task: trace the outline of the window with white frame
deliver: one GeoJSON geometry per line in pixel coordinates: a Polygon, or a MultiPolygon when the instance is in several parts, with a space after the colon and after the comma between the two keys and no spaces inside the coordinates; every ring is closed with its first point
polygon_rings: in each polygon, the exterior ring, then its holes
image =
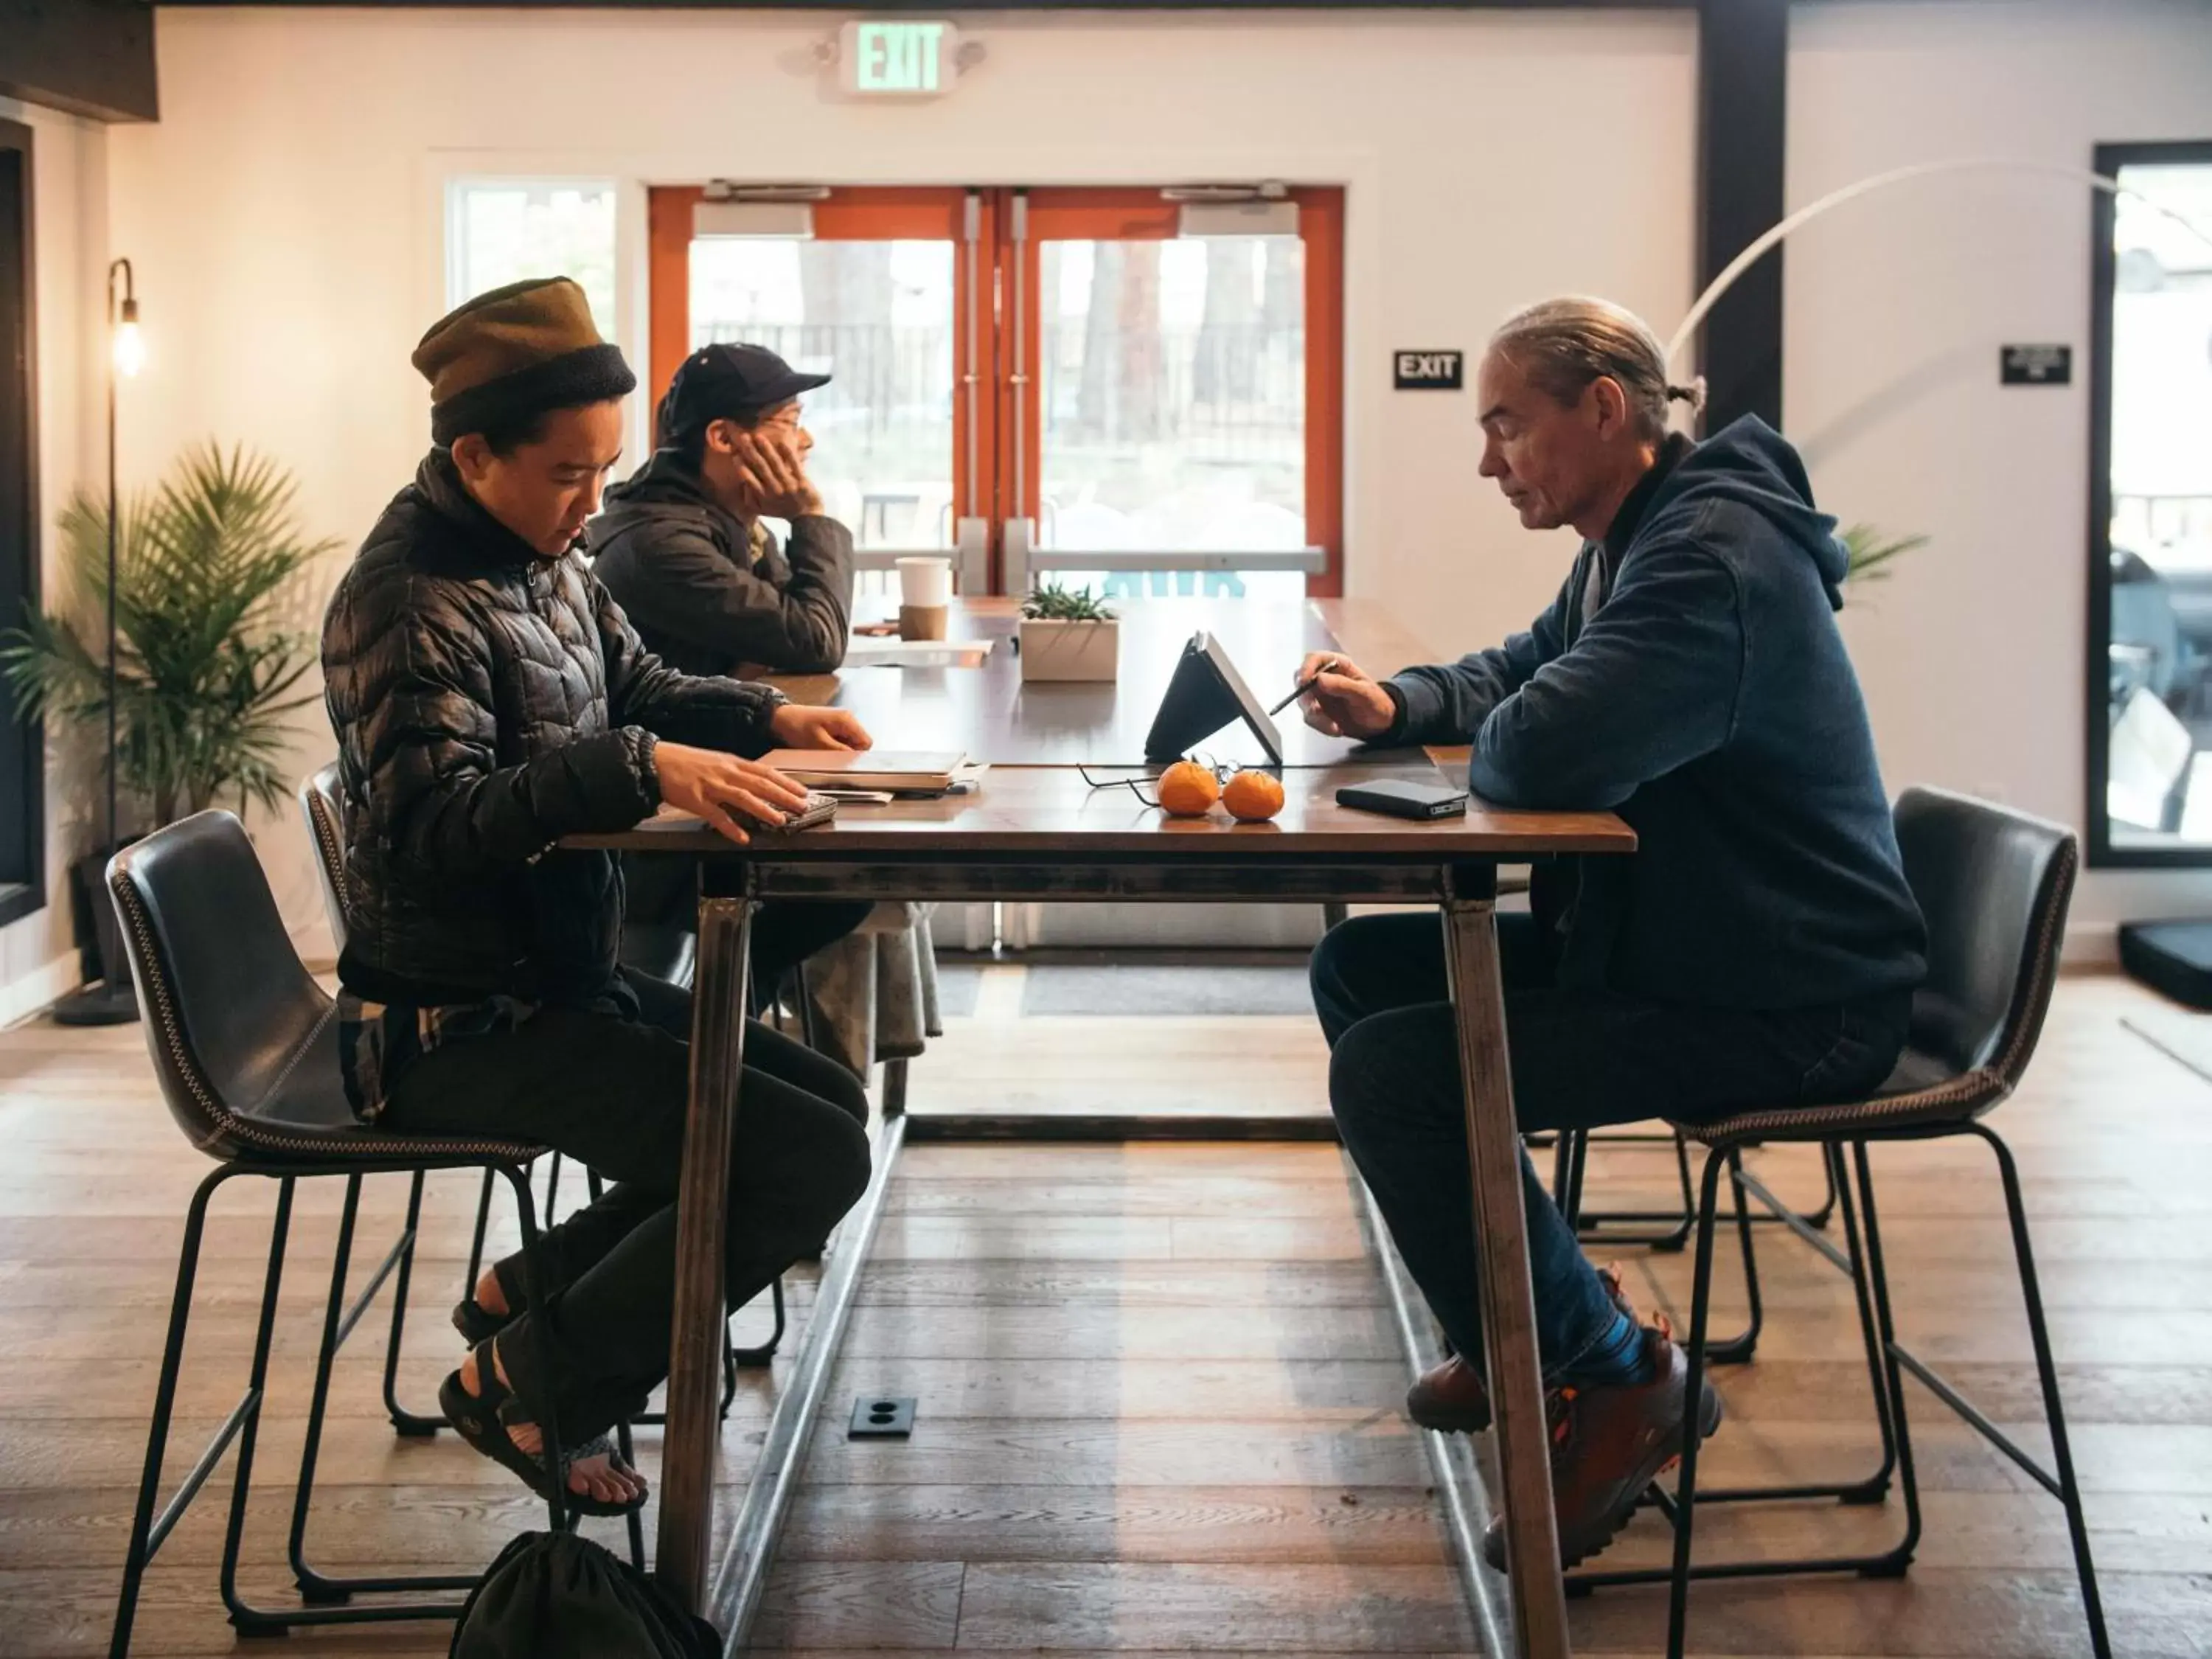
{"type": "Polygon", "coordinates": [[[447,300],[449,307],[508,283],[533,277],[568,276],[583,289],[602,336],[616,336],[617,191],[611,179],[467,179],[450,181],[447,192],[447,300]]]}

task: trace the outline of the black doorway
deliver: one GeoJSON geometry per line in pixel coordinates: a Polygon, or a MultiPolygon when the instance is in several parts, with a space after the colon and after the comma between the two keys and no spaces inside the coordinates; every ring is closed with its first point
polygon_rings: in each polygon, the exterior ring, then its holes
{"type": "MultiPolygon", "coordinates": [[[[36,378],[33,228],[33,139],[30,127],[0,119],[0,632],[21,627],[40,604],[40,517],[37,488],[36,378]]],[[[40,726],[18,720],[10,695],[0,686],[0,925],[39,909],[45,903],[43,734],[40,726]]]]}

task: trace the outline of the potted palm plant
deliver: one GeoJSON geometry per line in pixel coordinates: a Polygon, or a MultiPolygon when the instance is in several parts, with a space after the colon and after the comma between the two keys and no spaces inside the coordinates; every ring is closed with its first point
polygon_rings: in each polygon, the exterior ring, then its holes
{"type": "MultiPolygon", "coordinates": [[[[122,805],[116,844],[133,839],[120,828],[136,819],[141,834],[221,800],[280,807],[289,789],[283,765],[290,714],[313,700],[297,690],[316,657],[311,640],[283,626],[283,602],[294,579],[337,543],[307,540],[295,519],[294,479],[270,459],[209,442],[185,451],[159,485],[125,503],[117,532],[116,780],[122,805]]],[[[108,709],[104,630],[77,619],[105,615],[107,600],[107,510],[104,501],[77,490],[59,517],[70,605],[0,636],[0,663],[21,718],[105,736],[108,709]]],[[[81,900],[101,892],[100,868],[112,848],[98,848],[78,863],[81,900]]],[[[95,924],[109,912],[106,903],[86,904],[95,924]]],[[[102,969],[121,969],[103,948],[102,969]]],[[[96,790],[104,773],[85,781],[96,790]]]]}
{"type": "Polygon", "coordinates": [[[1118,672],[1118,622],[1112,609],[1085,587],[1071,592],[1057,584],[1046,584],[1032,591],[1023,602],[1017,646],[1024,680],[1114,681],[1118,672]]]}
{"type": "Polygon", "coordinates": [[[1838,532],[1849,554],[1845,582],[1869,582],[1887,580],[1892,574],[1891,562],[1926,544],[1929,538],[1924,534],[1894,536],[1870,524],[1858,522],[1838,532]]]}

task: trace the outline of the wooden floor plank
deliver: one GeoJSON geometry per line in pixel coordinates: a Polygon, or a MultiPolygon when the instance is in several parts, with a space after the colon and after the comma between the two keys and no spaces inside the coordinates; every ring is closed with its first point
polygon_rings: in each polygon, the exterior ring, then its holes
{"type": "Polygon", "coordinates": [[[1340,1649],[1386,1653],[1466,1650],[1475,1638],[1455,1575],[1440,1566],[1231,1565],[1133,1562],[1045,1565],[981,1562],[969,1566],[962,1599],[959,1644],[965,1650],[1181,1650],[1208,1646],[1248,1652],[1340,1649]]]}
{"type": "MultiPolygon", "coordinates": [[[[902,1166],[756,1634],[755,1650],[822,1659],[871,1651],[1078,1655],[1467,1653],[1471,1638],[1419,1443],[1399,1415],[1404,1368],[1338,1150],[1329,1146],[917,1146],[902,1166]],[[848,1442],[836,1419],[859,1391],[916,1396],[917,1432],[907,1443],[848,1442]]],[[[2119,980],[2069,975],[2027,1084],[1995,1121],[2018,1153],[2118,1652],[2201,1655],[2212,1617],[2212,1087],[2120,1026],[2148,1000],[2119,980]]],[[[32,1659],[103,1652],[186,1200],[208,1166],[181,1146],[146,1069],[141,1033],[27,1026],[0,1034],[0,1127],[14,1151],[0,1192],[0,1654],[32,1659]]],[[[1916,1386],[1910,1395],[1927,1529],[1908,1579],[1700,1586],[1693,1598],[1692,1650],[1744,1659],[2055,1659],[2087,1651],[2058,1508],[1916,1386]]],[[[1320,1109],[1322,1051],[1308,1020],[1023,1020],[1003,1008],[956,1028],[914,1073],[917,1109],[1320,1109]]],[[[1979,1146],[1925,1144],[1875,1155],[1901,1334],[2032,1446],[2039,1406],[1996,1180],[1979,1146]]],[[[310,1544],[331,1568],[476,1565],[540,1512],[513,1480],[450,1440],[399,1443],[381,1415],[382,1309],[339,1358],[310,1544]]],[[[1755,1363],[1717,1372],[1730,1413],[1704,1466],[1712,1480],[1842,1479],[1869,1469],[1875,1447],[1850,1287],[1803,1247],[1769,1227],[1759,1237],[1767,1325],[1755,1363]]],[[[296,1197],[258,1483],[246,1530],[249,1581],[279,1602],[292,1468],[343,1193],[337,1182],[307,1182],[296,1197]]],[[[237,1391],[258,1307],[274,1188],[257,1181],[225,1189],[211,1212],[171,1478],[237,1391]]],[[[460,1350],[446,1322],[476,1218],[477,1178],[448,1174],[428,1183],[402,1392],[424,1404],[460,1350]]],[[[202,1504],[150,1576],[136,1651],[143,1659],[237,1651],[213,1590],[222,1508],[202,1504]]],[[[1902,1522],[1897,1501],[1869,1508],[1818,1504],[1713,1509],[1700,1519],[1700,1554],[1742,1557],[1878,1547],[1902,1522]]],[[[1572,1604],[1577,1651],[1615,1656],[1656,1650],[1664,1603],[1638,1590],[1572,1604]]],[[[1599,1146],[1590,1165],[1590,1201],[1620,1207],[1677,1202],[1670,1146],[1599,1146]]],[[[446,1652],[446,1626],[295,1635],[301,1656],[424,1659],[446,1652]]],[[[776,1376],[749,1376],[724,1439],[717,1477],[732,1496],[752,1465],[776,1376]]],[[[354,1285],[398,1231],[406,1182],[380,1177],[364,1189],[354,1285]]],[[[1632,1294],[1680,1319],[1688,1259],[1621,1249],[1632,1294]]],[[[1796,1203],[1820,1199],[1819,1164],[1803,1148],[1755,1152],[1759,1172],[1796,1203]]],[[[1637,1520],[1607,1564],[1656,1561],[1667,1540],[1650,1516],[1637,1520]]],[[[1731,1239],[1722,1240],[1715,1328],[1743,1309],[1731,1239]]],[[[811,1269],[791,1284],[795,1322],[811,1308],[811,1269]]],[[[513,1247],[502,1193],[491,1249],[513,1247]]]]}
{"type": "Polygon", "coordinates": [[[1447,1566],[1450,1557],[1432,1498],[1425,1487],[1336,1488],[1149,1486],[1127,1482],[1091,1487],[905,1484],[889,1488],[812,1483],[796,1507],[778,1553],[785,1560],[957,1558],[963,1561],[1147,1561],[1237,1564],[1327,1563],[1447,1566]]]}

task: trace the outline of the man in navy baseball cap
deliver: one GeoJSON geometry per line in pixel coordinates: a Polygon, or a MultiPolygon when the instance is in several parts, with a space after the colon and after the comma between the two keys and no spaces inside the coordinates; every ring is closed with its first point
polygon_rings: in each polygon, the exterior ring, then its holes
{"type": "Polygon", "coordinates": [[[658,410],[658,450],[633,477],[606,491],[605,509],[589,529],[594,568],[653,651],[686,672],[725,674],[744,663],[775,672],[834,672],[844,658],[853,592],[852,538],[845,527],[829,517],[805,467],[813,440],[800,422],[799,396],[829,382],[827,374],[800,373],[765,346],[716,343],[694,350],[679,366],[658,410]],[[780,549],[761,519],[788,521],[789,547],[780,549]]]}
{"type": "MultiPolygon", "coordinates": [[[[633,477],[605,491],[604,511],[587,527],[595,571],[653,652],[686,673],[717,675],[747,668],[803,674],[835,671],[845,658],[854,588],[853,539],[847,527],[827,515],[805,465],[813,441],[800,422],[799,397],[827,383],[829,374],[798,372],[775,352],[757,344],[716,343],[695,349],[679,367],[659,409],[657,451],[633,477]],[[780,549],[763,518],[787,520],[789,544],[780,549]]],[[[776,985],[789,967],[855,927],[872,907],[860,903],[775,902],[755,916],[752,961],[756,983],[776,985]]],[[[690,931],[696,908],[694,860],[668,854],[624,855],[629,920],[672,933],[690,931]]]]}

